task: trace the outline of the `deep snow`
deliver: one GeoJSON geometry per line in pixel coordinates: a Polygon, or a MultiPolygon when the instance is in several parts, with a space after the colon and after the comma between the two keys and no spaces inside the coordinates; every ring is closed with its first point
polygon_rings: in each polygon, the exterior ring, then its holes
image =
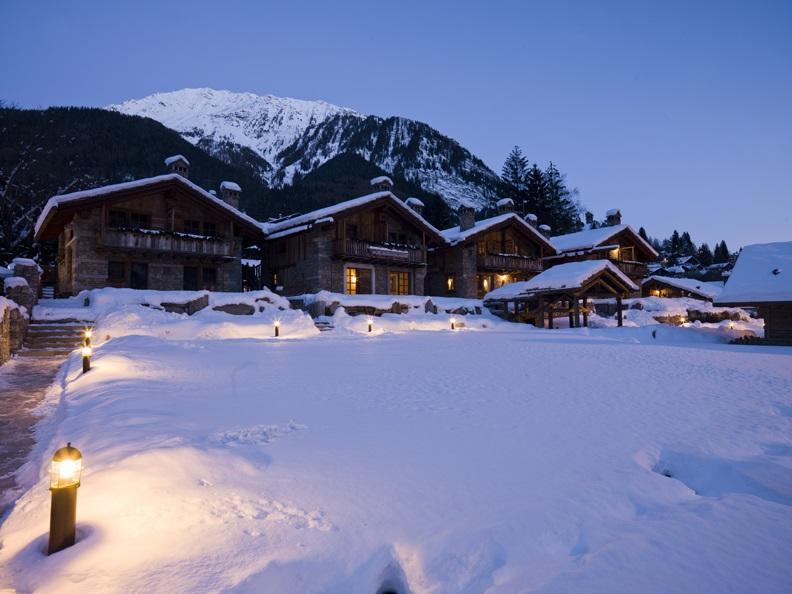
{"type": "MultiPolygon", "coordinates": [[[[99,309],[98,339],[92,372],[81,376],[77,353],[65,365],[38,431],[40,443],[19,478],[30,486],[0,529],[0,585],[26,592],[309,592],[374,594],[384,584],[404,594],[551,592],[788,592],[792,584],[792,352],[779,347],[725,346],[716,336],[691,328],[668,327],[542,331],[519,325],[475,326],[459,331],[335,332],[284,341],[267,337],[222,339],[192,328],[192,334],[148,330],[136,337],[128,316],[99,309]],[[78,504],[79,543],[52,557],[43,556],[48,518],[47,457],[68,439],[83,451],[85,466],[78,504]]],[[[186,326],[200,321],[176,317],[186,326]]]]}

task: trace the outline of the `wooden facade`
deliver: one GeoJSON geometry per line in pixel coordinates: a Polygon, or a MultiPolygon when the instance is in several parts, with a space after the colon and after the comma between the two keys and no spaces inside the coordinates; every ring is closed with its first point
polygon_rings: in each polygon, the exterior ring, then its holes
{"type": "Polygon", "coordinates": [[[711,302],[713,299],[712,295],[697,291],[693,289],[686,289],[671,283],[665,281],[656,277],[650,277],[641,284],[641,297],[679,298],[683,297],[702,300],[711,302]]]}
{"type": "Polygon", "coordinates": [[[543,258],[556,252],[551,244],[516,215],[492,218],[504,220],[489,226],[486,221],[480,221],[472,228],[481,227],[481,231],[466,234],[463,240],[456,242],[452,239],[430,251],[427,284],[427,294],[442,296],[454,296],[466,298],[481,298],[491,290],[509,283],[527,280],[543,271],[543,258]]]}
{"type": "Polygon", "coordinates": [[[332,207],[332,216],[323,216],[324,209],[294,219],[293,224],[288,220],[275,225],[265,244],[264,273],[265,284],[280,292],[289,295],[317,292],[321,290],[350,294],[424,294],[428,246],[442,240],[435,229],[392,194],[388,193],[366,201],[354,200],[332,207]]]}
{"type": "Polygon", "coordinates": [[[73,295],[82,290],[109,286],[141,289],[238,291],[242,289],[241,266],[242,242],[258,240],[261,232],[254,222],[202,193],[196,186],[183,182],[179,175],[168,175],[135,184],[118,184],[71,199],[66,195],[38,229],[37,240],[58,239],[57,295],[73,295]]]}

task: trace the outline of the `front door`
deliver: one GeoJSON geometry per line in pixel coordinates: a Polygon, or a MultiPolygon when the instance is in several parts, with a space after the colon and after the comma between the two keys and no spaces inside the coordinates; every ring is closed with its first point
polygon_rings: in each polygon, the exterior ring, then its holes
{"type": "Polygon", "coordinates": [[[133,289],[148,289],[148,263],[139,263],[135,262],[131,264],[130,271],[130,287],[133,289]]]}

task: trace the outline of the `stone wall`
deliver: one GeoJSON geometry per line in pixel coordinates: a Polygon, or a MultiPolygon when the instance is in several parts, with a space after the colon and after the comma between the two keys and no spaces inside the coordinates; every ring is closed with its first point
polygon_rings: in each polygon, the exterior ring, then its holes
{"type": "Polygon", "coordinates": [[[11,355],[21,348],[27,327],[27,318],[20,309],[12,305],[0,298],[0,366],[10,359],[11,355]]]}

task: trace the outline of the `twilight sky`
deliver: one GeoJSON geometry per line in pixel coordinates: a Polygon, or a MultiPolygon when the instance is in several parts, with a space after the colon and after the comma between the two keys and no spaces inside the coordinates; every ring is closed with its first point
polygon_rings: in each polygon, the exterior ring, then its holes
{"type": "Polygon", "coordinates": [[[0,68],[0,98],[29,108],[56,105],[100,106],[157,92],[200,86],[327,101],[376,115],[399,115],[424,121],[459,141],[498,171],[511,146],[518,143],[530,159],[544,165],[552,159],[580,191],[581,201],[600,218],[609,207],[621,207],[626,221],[662,238],[676,228],[690,231],[697,242],[726,239],[732,249],[748,243],[792,239],[792,0],[713,1],[447,2],[329,2],[229,0],[222,2],[129,2],[4,0],[0,6],[2,64],[0,68]]]}

